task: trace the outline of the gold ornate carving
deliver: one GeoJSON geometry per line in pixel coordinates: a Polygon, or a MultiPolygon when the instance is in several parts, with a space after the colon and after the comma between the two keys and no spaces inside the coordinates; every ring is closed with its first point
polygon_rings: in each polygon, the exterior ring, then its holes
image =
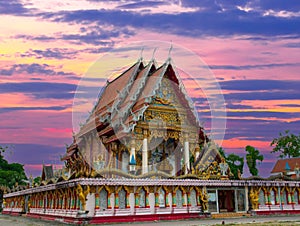
{"type": "Polygon", "coordinates": [[[202,192],[199,193],[200,197],[201,205],[203,211],[207,211],[208,209],[208,195],[206,189],[204,189],[203,187],[202,192]]]}
{"type": "Polygon", "coordinates": [[[132,186],[124,186],[124,190],[125,189],[127,193],[134,193],[134,187],[132,186]]]}
{"type": "Polygon", "coordinates": [[[115,193],[118,193],[123,187],[124,186],[121,186],[117,187],[117,189],[115,189],[115,193]]]}
{"type": "Polygon", "coordinates": [[[157,119],[159,123],[159,121],[161,121],[165,122],[168,125],[181,125],[181,121],[177,111],[171,112],[161,111],[153,110],[147,110],[144,114],[146,122],[147,121],[154,121],[154,119],[157,119]]]}
{"type": "Polygon", "coordinates": [[[155,189],[155,187],[154,186],[151,186],[147,187],[147,192],[150,193],[154,193],[155,189]]]}
{"type": "Polygon", "coordinates": [[[111,186],[106,186],[105,184],[105,189],[107,190],[109,194],[114,193],[115,189],[115,187],[111,186]]]}
{"type": "Polygon", "coordinates": [[[170,174],[173,169],[173,166],[172,166],[167,158],[166,157],[163,161],[159,162],[157,167],[159,171],[162,171],[167,173],[170,174]]]}
{"type": "Polygon", "coordinates": [[[92,193],[96,193],[96,186],[91,186],[90,189],[91,194],[92,193]]]}
{"type": "Polygon", "coordinates": [[[255,187],[251,187],[249,196],[251,204],[253,209],[258,209],[259,199],[259,190],[261,190],[255,187]]]}
{"type": "Polygon", "coordinates": [[[163,187],[166,192],[167,193],[173,192],[172,191],[172,187],[168,186],[163,186],[163,187]]]}
{"type": "Polygon", "coordinates": [[[87,196],[90,192],[90,187],[87,185],[85,188],[85,189],[79,184],[78,183],[76,191],[79,199],[80,199],[82,205],[82,209],[85,210],[86,210],[86,198],[87,196]]]}

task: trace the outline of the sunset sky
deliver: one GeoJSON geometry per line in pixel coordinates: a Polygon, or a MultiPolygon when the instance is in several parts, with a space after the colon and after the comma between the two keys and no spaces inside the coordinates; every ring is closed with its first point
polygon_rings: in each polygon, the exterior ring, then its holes
{"type": "MultiPolygon", "coordinates": [[[[261,175],[266,176],[270,173],[276,159],[275,155],[270,154],[270,143],[281,131],[288,130],[299,135],[300,128],[300,3],[295,0],[284,1],[276,0],[231,1],[219,0],[180,0],[159,1],[117,0],[108,1],[104,0],[13,0],[7,1],[1,0],[0,5],[0,132],[0,144],[11,144],[11,152],[6,153],[7,159],[24,164],[27,174],[40,175],[42,164],[61,164],[59,157],[65,153],[65,145],[72,143],[72,109],[74,93],[81,78],[96,60],[104,54],[135,41],[154,40],[174,43],[194,52],[208,65],[222,89],[226,105],[227,117],[227,127],[224,141],[222,145],[226,152],[245,155],[245,145],[252,145],[261,151],[266,159],[259,167],[261,175]]],[[[200,119],[206,122],[203,127],[209,126],[209,112],[198,108],[200,119]]],[[[90,89],[99,91],[104,82],[98,84],[90,83],[90,89]]],[[[199,107],[202,99],[197,97],[198,93],[192,93],[199,107]]],[[[99,74],[99,78],[105,79],[105,75],[99,74]]]]}

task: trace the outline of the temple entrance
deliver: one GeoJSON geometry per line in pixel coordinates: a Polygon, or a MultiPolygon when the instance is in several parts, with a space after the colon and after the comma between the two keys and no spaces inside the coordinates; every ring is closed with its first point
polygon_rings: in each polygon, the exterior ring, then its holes
{"type": "Polygon", "coordinates": [[[220,213],[225,212],[234,212],[235,210],[235,199],[234,190],[218,190],[218,201],[219,211],[220,213]]]}

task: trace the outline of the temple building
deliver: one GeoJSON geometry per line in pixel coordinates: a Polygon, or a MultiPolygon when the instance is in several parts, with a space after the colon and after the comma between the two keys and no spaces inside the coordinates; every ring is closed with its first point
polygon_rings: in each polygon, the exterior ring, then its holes
{"type": "Polygon", "coordinates": [[[284,175],[291,178],[292,179],[299,179],[300,177],[300,157],[293,157],[295,158],[281,159],[277,160],[271,172],[271,175],[284,175]]]}
{"type": "Polygon", "coordinates": [[[287,180],[284,175],[273,176],[267,179],[256,177],[234,179],[229,167],[218,151],[218,147],[207,136],[202,128],[192,101],[187,92],[171,58],[169,58],[160,66],[152,59],[146,63],[141,58],[115,79],[108,81],[89,117],[78,133],[73,135],[73,143],[69,146],[61,160],[65,162],[65,167],[61,174],[50,178],[47,169],[43,169],[43,180],[40,185],[33,185],[21,190],[17,188],[4,195],[5,201],[3,213],[10,214],[26,213],[28,216],[46,219],[59,219],[66,222],[80,223],[87,222],[91,224],[107,222],[145,221],[167,219],[199,218],[208,217],[212,214],[234,213],[236,215],[282,213],[300,213],[300,180],[287,180]]]}

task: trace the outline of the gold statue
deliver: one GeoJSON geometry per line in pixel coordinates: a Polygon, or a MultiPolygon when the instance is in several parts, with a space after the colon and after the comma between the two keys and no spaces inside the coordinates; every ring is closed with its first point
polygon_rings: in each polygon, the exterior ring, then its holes
{"type": "Polygon", "coordinates": [[[87,186],[85,192],[83,189],[81,185],[79,184],[78,183],[76,191],[80,200],[82,205],[82,209],[85,210],[86,208],[86,197],[90,192],[90,188],[91,187],[87,186]]]}
{"type": "Polygon", "coordinates": [[[254,190],[254,188],[251,188],[249,196],[250,196],[250,201],[252,205],[252,209],[258,209],[259,199],[259,197],[258,190],[254,190]]]}
{"type": "Polygon", "coordinates": [[[200,194],[201,206],[203,211],[207,211],[208,209],[208,195],[206,191],[207,190],[203,190],[202,194],[201,192],[200,194]]]}

